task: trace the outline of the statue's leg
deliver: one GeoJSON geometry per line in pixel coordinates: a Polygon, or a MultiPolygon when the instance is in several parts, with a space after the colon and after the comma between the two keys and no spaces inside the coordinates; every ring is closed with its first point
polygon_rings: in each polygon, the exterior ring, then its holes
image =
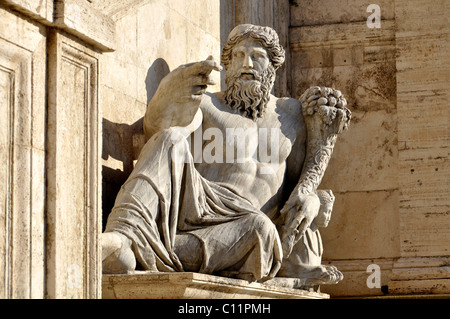
{"type": "Polygon", "coordinates": [[[232,221],[216,225],[207,226],[202,229],[177,234],[174,250],[183,265],[184,271],[196,271],[209,274],[218,274],[224,276],[245,279],[252,281],[261,279],[269,275],[274,257],[274,246],[278,237],[275,226],[268,217],[262,214],[249,214],[232,221]]]}
{"type": "Polygon", "coordinates": [[[229,230],[227,237],[231,241],[232,245],[222,252],[220,250],[211,258],[221,258],[222,267],[226,267],[224,274],[230,273],[233,277],[233,272],[237,272],[234,277],[251,281],[266,280],[271,273],[276,260],[275,251],[277,249],[281,250],[281,247],[276,248],[279,240],[278,233],[274,224],[265,214],[252,214],[242,219],[239,224],[229,230]],[[232,265],[227,262],[228,256],[239,262],[232,265]]]}
{"type": "Polygon", "coordinates": [[[101,234],[102,254],[102,268],[103,273],[107,274],[111,274],[126,273],[135,269],[136,265],[136,259],[134,254],[131,248],[131,240],[125,236],[117,232],[106,232],[101,234]]]}
{"type": "Polygon", "coordinates": [[[203,258],[203,254],[202,245],[199,239],[197,239],[194,235],[187,233],[176,234],[176,240],[174,250],[175,253],[178,257],[183,265],[184,271],[197,272],[199,271],[202,264],[203,258]]]}
{"type": "MultiPolygon", "coordinates": [[[[146,144],[143,149],[133,171],[118,193],[114,207],[108,217],[104,235],[104,243],[103,273],[122,273],[134,269],[137,264],[146,270],[155,271],[172,271],[180,268],[176,260],[172,260],[169,252],[170,248],[170,235],[165,230],[169,227],[168,222],[169,218],[160,217],[162,205],[166,208],[164,214],[170,214],[170,209],[163,205],[171,203],[171,191],[170,182],[180,176],[172,176],[173,171],[171,163],[171,156],[173,149],[172,130],[167,130],[154,135],[146,144]]],[[[184,145],[182,140],[180,146],[184,145]]]]}

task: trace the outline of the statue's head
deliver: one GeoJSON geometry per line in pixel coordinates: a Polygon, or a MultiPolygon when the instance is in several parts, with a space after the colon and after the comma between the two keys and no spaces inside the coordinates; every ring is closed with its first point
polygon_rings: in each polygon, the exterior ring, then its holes
{"type": "Polygon", "coordinates": [[[319,212],[317,216],[314,221],[315,225],[319,227],[327,227],[331,218],[331,216],[335,199],[335,197],[332,191],[330,190],[317,190],[317,194],[320,201],[320,207],[319,212]]]}
{"type": "Polygon", "coordinates": [[[269,57],[271,63],[276,71],[284,62],[285,58],[285,52],[281,45],[280,45],[278,36],[275,30],[269,27],[265,27],[248,24],[242,24],[235,27],[229,34],[227,42],[224,47],[222,53],[222,62],[227,70],[232,60],[233,48],[242,40],[249,38],[258,43],[265,48],[269,57]]]}
{"type": "Polygon", "coordinates": [[[275,71],[283,64],[285,57],[285,51],[280,45],[278,36],[272,28],[257,26],[249,24],[244,24],[236,27],[231,31],[226,44],[223,49],[222,56],[222,62],[226,70],[225,80],[227,87],[225,100],[231,108],[239,110],[242,114],[255,120],[263,116],[266,105],[270,98],[270,94],[275,80],[275,71]]]}

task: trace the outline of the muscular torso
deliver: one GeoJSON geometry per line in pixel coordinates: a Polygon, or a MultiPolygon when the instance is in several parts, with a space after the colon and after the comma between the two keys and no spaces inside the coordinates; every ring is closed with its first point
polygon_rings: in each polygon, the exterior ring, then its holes
{"type": "MultiPolygon", "coordinates": [[[[207,179],[221,184],[248,200],[255,206],[270,216],[278,211],[282,200],[295,185],[300,175],[305,154],[305,141],[306,131],[301,112],[300,102],[291,98],[278,99],[271,95],[264,117],[254,121],[232,110],[225,104],[222,93],[216,94],[204,94],[200,105],[203,115],[203,124],[193,135],[202,136],[202,160],[195,165],[199,172],[207,179]]],[[[193,138],[193,145],[199,139],[193,138]]]]}

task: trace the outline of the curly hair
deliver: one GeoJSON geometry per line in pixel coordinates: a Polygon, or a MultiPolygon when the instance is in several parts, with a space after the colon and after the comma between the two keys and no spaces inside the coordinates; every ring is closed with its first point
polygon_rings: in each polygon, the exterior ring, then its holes
{"type": "Polygon", "coordinates": [[[235,27],[230,33],[227,42],[223,48],[221,61],[227,70],[232,58],[232,50],[237,43],[246,38],[251,38],[264,47],[267,51],[271,62],[276,71],[285,61],[285,51],[281,45],[280,45],[278,36],[275,30],[269,27],[265,27],[248,24],[242,24],[235,27]]]}

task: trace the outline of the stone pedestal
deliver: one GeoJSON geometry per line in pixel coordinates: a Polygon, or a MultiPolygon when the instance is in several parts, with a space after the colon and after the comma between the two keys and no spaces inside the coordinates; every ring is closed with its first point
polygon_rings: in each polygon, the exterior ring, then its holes
{"type": "Polygon", "coordinates": [[[135,272],[131,274],[121,275],[103,275],[103,281],[102,294],[104,299],[228,299],[232,298],[239,299],[328,299],[329,295],[317,292],[289,288],[276,286],[269,284],[253,283],[243,280],[226,278],[203,274],[186,272],[182,273],[165,273],[135,272]]]}

